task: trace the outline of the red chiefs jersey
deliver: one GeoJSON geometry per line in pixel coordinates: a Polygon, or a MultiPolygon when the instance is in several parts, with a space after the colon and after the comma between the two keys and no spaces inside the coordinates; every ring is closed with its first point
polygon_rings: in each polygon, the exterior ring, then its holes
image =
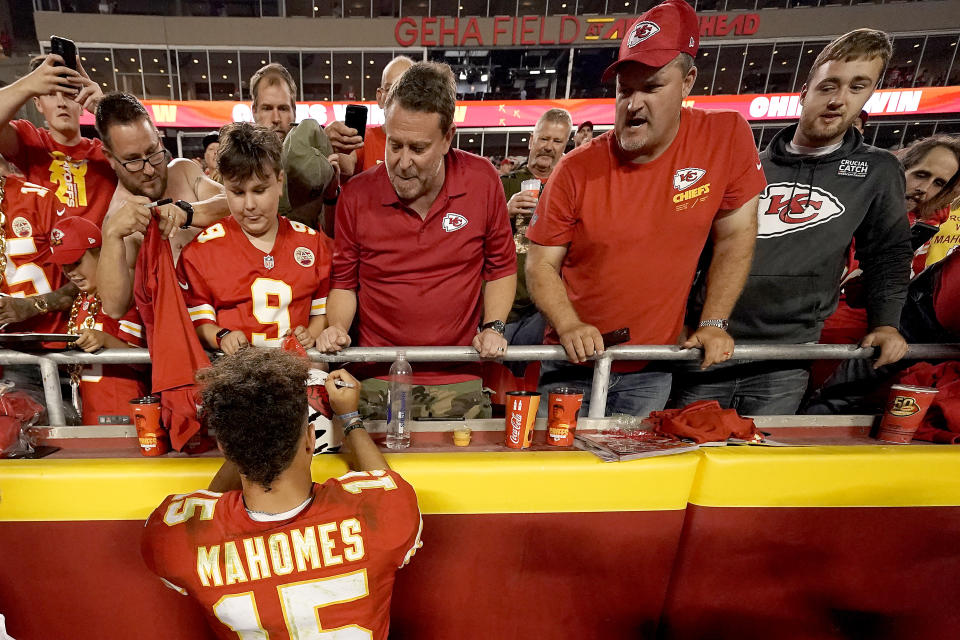
{"type": "Polygon", "coordinates": [[[268,255],[254,246],[232,216],[202,231],[182,252],[177,268],[187,307],[195,327],[212,322],[221,327],[243,331],[253,346],[279,347],[281,338],[286,331],[300,325],[307,326],[312,316],[325,314],[332,254],[328,237],[300,223],[280,217],[274,248],[268,255]]]}
{"type": "MultiPolygon", "coordinates": [[[[99,424],[102,415],[105,423],[117,423],[107,416],[118,416],[125,417],[129,415],[129,400],[147,395],[147,387],[144,373],[129,365],[97,365],[85,365],[81,373],[80,388],[82,403],[82,420],[85,425],[99,424]]],[[[142,322],[134,306],[120,321],[112,319],[101,310],[96,312],[93,329],[106,333],[136,347],[144,347],[142,322]]],[[[90,316],[90,305],[94,296],[85,296],[77,316],[78,327],[90,316]]]]}
{"type": "Polygon", "coordinates": [[[100,139],[82,138],[78,144],[71,146],[61,145],[54,140],[48,130],[40,128],[25,120],[18,120],[11,123],[17,133],[19,145],[18,154],[7,159],[18,167],[28,180],[51,190],[60,205],[59,210],[68,215],[81,215],[100,227],[117,184],[116,175],[103,153],[103,145],[100,139]]]}
{"type": "Polygon", "coordinates": [[[393,471],[352,472],[313,486],[311,502],[296,515],[285,520],[261,522],[252,518],[245,508],[241,490],[221,494],[205,491],[170,496],[149,516],[140,546],[146,565],[170,587],[200,601],[218,638],[233,640],[237,638],[337,638],[361,640],[387,640],[391,597],[395,573],[419,549],[422,523],[413,488],[393,471]]]}
{"type": "MultiPolygon", "coordinates": [[[[51,191],[11,174],[5,178],[3,204],[5,243],[4,250],[7,260],[6,268],[0,290],[6,294],[19,297],[50,293],[66,283],[59,265],[42,264],[48,251],[50,232],[59,218],[60,204],[51,191]]],[[[49,313],[36,316],[26,321],[8,326],[5,330],[9,332],[65,332],[67,317],[66,313],[49,313]]]]}

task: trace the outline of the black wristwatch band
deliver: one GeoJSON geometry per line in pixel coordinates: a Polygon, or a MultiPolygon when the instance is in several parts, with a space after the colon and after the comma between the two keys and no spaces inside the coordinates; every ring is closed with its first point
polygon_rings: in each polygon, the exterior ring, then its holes
{"type": "Polygon", "coordinates": [[[344,440],[353,430],[360,429],[366,430],[361,418],[354,418],[348,425],[344,427],[343,436],[344,440]]]}
{"type": "Polygon", "coordinates": [[[217,332],[215,337],[218,348],[222,340],[225,336],[232,332],[232,329],[224,328],[217,332]]]}
{"type": "Polygon", "coordinates": [[[186,229],[192,226],[194,211],[192,204],[188,202],[181,200],[177,200],[174,204],[181,209],[186,212],[187,216],[184,224],[179,228],[186,229]]]}
{"type": "Polygon", "coordinates": [[[481,325],[479,329],[482,331],[489,329],[491,329],[495,331],[501,335],[503,335],[505,331],[505,323],[501,320],[495,320],[481,325]]]}

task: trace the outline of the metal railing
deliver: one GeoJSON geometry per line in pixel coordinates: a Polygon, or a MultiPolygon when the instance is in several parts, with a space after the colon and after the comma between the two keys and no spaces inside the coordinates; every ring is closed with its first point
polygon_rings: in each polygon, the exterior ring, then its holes
{"type": "MultiPolygon", "coordinates": [[[[151,364],[147,349],[107,349],[94,354],[73,352],[29,353],[0,349],[0,365],[34,365],[40,368],[50,426],[65,425],[58,369],[59,365],[82,364],[151,364]]],[[[659,345],[620,345],[608,349],[601,355],[593,358],[594,368],[588,418],[604,418],[612,361],[617,360],[674,361],[695,361],[702,357],[701,350],[659,345]]],[[[402,351],[410,362],[480,362],[479,354],[471,347],[451,347],[426,346],[422,347],[361,347],[349,348],[335,354],[326,354],[311,349],[308,354],[312,361],[334,363],[359,362],[392,362],[402,351]]],[[[736,347],[730,359],[735,361],[834,360],[868,359],[874,357],[874,348],[862,348],[856,345],[815,344],[811,345],[741,345],[736,347]]],[[[509,346],[500,360],[507,361],[530,361],[567,360],[563,348],[558,345],[509,346]]],[[[960,343],[954,344],[911,344],[905,359],[924,360],[960,359],[960,343]]]]}

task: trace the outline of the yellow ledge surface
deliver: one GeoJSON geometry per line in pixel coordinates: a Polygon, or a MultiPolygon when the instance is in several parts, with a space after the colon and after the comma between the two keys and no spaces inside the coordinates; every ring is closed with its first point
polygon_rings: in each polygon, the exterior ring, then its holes
{"type": "MultiPolygon", "coordinates": [[[[520,452],[508,453],[403,454],[386,456],[389,464],[415,487],[423,514],[535,513],[684,510],[701,456],[699,452],[607,464],[587,452],[520,452]]],[[[168,494],[185,493],[206,487],[222,462],[219,458],[147,458],[135,459],[0,460],[0,521],[143,520],[168,494]]],[[[320,456],[314,459],[313,476],[318,483],[343,474],[349,469],[339,456],[320,456]]]]}
{"type": "Polygon", "coordinates": [[[715,507],[841,507],[864,506],[891,507],[918,506],[960,506],[960,446],[882,446],[845,447],[837,446],[778,448],[738,447],[700,449],[702,458],[689,500],[692,504],[715,507]]]}

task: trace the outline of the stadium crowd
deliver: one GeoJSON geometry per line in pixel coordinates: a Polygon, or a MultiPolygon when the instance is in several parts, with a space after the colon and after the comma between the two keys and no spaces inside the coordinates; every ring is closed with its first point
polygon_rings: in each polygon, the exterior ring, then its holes
{"type": "MultiPolygon", "coordinates": [[[[502,165],[452,147],[457,83],[448,65],[399,57],[385,68],[377,98],[386,122],[361,134],[344,122],[294,121],[296,86],[287,70],[273,62],[251,77],[253,123],[228,123],[203,141],[203,162],[172,158],[146,108],[129,93],[103,93],[82,68],[53,54],[35,59],[25,77],[0,91],[0,153],[3,157],[0,322],[5,332],[69,333],[85,352],[147,345],[153,362],[150,372],[128,365],[86,366],[70,374],[82,400],[81,424],[109,423],[126,414],[129,399],[158,392],[175,449],[181,449],[205,427],[214,429],[226,461],[207,491],[170,496],[147,521],[142,550],[148,567],[174,589],[199,599],[221,633],[317,628],[316,601],[351,603],[326,624],[362,623],[386,639],[393,575],[420,546],[421,521],[413,488],[391,469],[363,428],[363,419],[383,418],[388,384],[384,367],[364,363],[329,373],[325,387],[355,471],[321,485],[311,482],[313,434],[306,421],[308,364],[278,346],[334,352],[352,346],[470,345],[484,360],[497,361],[511,344],[560,344],[569,361],[541,363],[539,387],[590,386],[590,360],[614,341],[702,350],[696,367],[618,360],[611,376],[606,411],[639,415],[708,398],[746,414],[793,414],[810,398],[816,411],[841,407],[852,382],[874,386],[896,374],[909,342],[956,341],[960,328],[958,308],[960,223],[960,140],[943,135],[917,141],[897,156],[866,144],[855,125],[893,53],[886,33],[859,28],[827,44],[814,62],[801,94],[803,114],[759,154],[746,119],[734,112],[682,107],[697,78],[698,22],[692,7],[681,0],[668,0],[643,15],[624,36],[617,60],[596,80],[616,88],[615,128],[594,138],[592,122],[575,123],[563,109],[545,110],[529,140],[529,156],[520,166],[502,165]],[[804,363],[731,361],[736,344],[806,344],[822,341],[877,347],[870,370],[850,366],[814,375],[804,363]],[[288,584],[283,577],[343,564],[351,572],[288,584]],[[47,129],[13,117],[31,99],[47,121],[47,129]],[[82,137],[78,120],[84,108],[94,114],[99,138],[82,137]],[[222,596],[218,586],[252,582],[248,593],[222,596]],[[261,594],[278,584],[268,605],[261,594]]],[[[416,366],[413,417],[490,417],[493,409],[478,364],[439,363],[416,366]]],[[[33,367],[7,366],[3,375],[25,389],[39,387],[33,367]]]]}
{"type": "MultiPolygon", "coordinates": [[[[153,371],[131,366],[86,367],[72,373],[82,399],[81,424],[122,421],[129,397],[167,390],[164,407],[194,427],[189,398],[195,367],[208,361],[205,351],[232,354],[247,346],[276,347],[289,334],[302,346],[332,353],[348,346],[472,345],[484,359],[496,360],[508,345],[561,344],[570,362],[509,363],[517,378],[539,367],[542,389],[562,382],[590,386],[590,357],[604,350],[606,334],[626,328],[629,344],[675,344],[704,351],[698,367],[623,361],[615,364],[607,410],[636,414],[709,397],[747,414],[795,413],[835,378],[870,378],[867,371],[810,369],[805,363],[728,362],[735,344],[858,343],[879,348],[874,367],[882,369],[904,357],[907,341],[948,340],[959,328],[943,295],[951,290],[951,249],[960,242],[956,202],[960,141],[945,134],[923,139],[894,155],[865,144],[855,125],[892,56],[888,35],[862,28],[829,43],[812,66],[802,94],[803,113],[759,155],[745,119],[733,113],[681,107],[695,81],[699,37],[695,14],[683,3],[667,2],[651,9],[622,42],[618,58],[596,82],[616,88],[615,127],[595,138],[591,122],[574,123],[564,109],[547,109],[536,124],[525,161],[503,160],[500,166],[452,147],[456,84],[449,66],[397,57],[385,67],[377,97],[387,121],[362,133],[341,122],[294,121],[297,84],[281,64],[266,64],[250,78],[254,124],[229,124],[204,139],[201,159],[172,158],[148,113],[134,96],[104,92],[82,69],[54,54],[32,60],[29,74],[0,91],[0,152],[4,160],[3,278],[0,317],[4,332],[76,333],[75,347],[88,351],[146,345],[152,351],[153,371]],[[13,117],[31,99],[46,120],[46,129],[13,117]],[[99,138],[82,137],[78,120],[83,109],[94,114],[99,138]],[[903,317],[925,319],[924,328],[901,329],[903,317]]],[[[416,416],[490,416],[491,406],[479,366],[432,363],[415,368],[416,416]]],[[[363,382],[361,415],[383,418],[387,385],[385,368],[365,364],[351,369],[363,382]]],[[[35,368],[10,366],[3,374],[25,389],[40,389],[35,368]]]]}

